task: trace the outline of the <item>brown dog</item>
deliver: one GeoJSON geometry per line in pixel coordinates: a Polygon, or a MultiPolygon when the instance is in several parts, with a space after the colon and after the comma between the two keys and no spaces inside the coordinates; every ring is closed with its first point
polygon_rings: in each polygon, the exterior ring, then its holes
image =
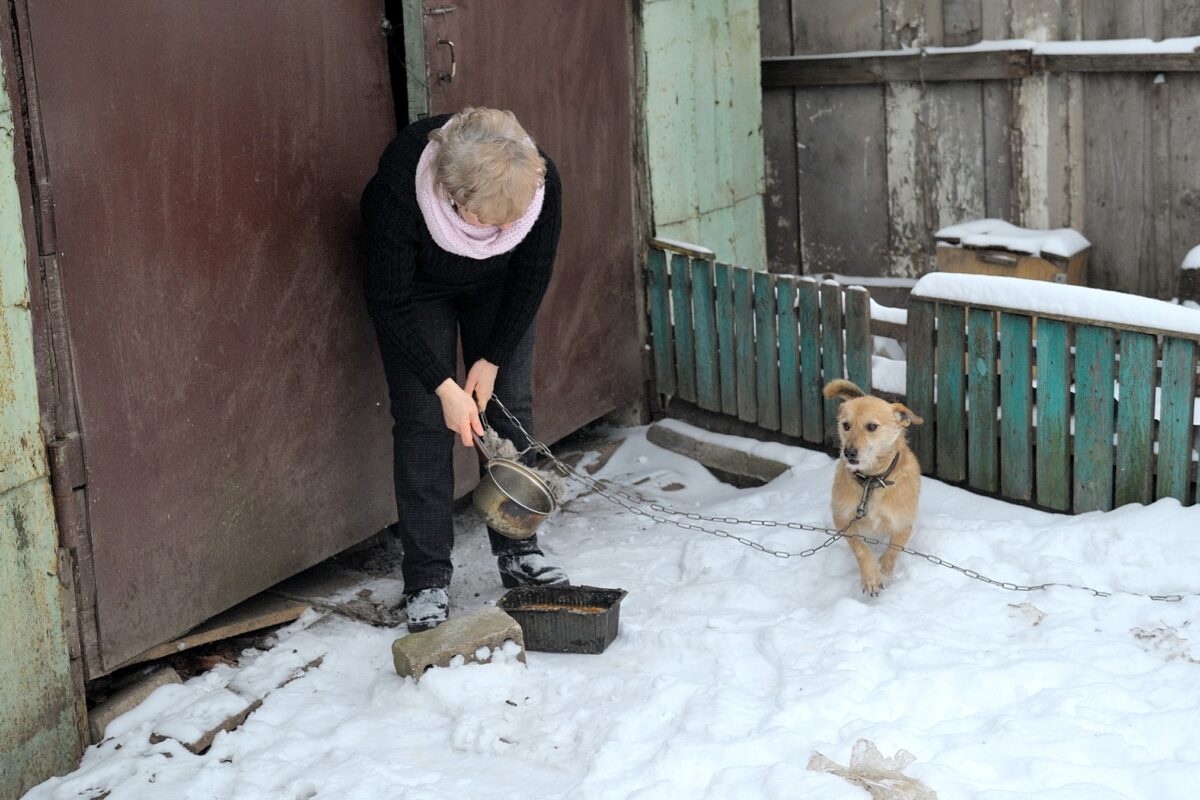
{"type": "Polygon", "coordinates": [[[911,424],[922,424],[923,420],[902,404],[867,395],[851,381],[838,379],[824,386],[824,397],[843,400],[837,419],[841,451],[832,489],[832,511],[835,524],[839,531],[857,518],[868,483],[871,487],[862,515],[848,532],[879,538],[890,536],[890,546],[878,562],[866,543],[856,538],[847,539],[860,567],[862,591],[875,597],[884,587],[884,578],[891,576],[899,551],[910,539],[917,516],[920,485],[920,465],[907,444],[906,431],[911,424]]]}

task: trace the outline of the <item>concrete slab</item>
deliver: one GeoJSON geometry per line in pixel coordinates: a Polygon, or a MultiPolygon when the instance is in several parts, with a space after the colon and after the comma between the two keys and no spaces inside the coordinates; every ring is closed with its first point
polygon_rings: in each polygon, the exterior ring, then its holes
{"type": "Polygon", "coordinates": [[[519,625],[512,617],[495,607],[489,607],[469,615],[451,619],[434,629],[409,635],[395,641],[392,648],[395,669],[399,675],[419,681],[429,667],[447,667],[455,657],[461,656],[465,662],[487,663],[509,640],[521,649],[516,660],[526,662],[523,634],[519,625]]]}

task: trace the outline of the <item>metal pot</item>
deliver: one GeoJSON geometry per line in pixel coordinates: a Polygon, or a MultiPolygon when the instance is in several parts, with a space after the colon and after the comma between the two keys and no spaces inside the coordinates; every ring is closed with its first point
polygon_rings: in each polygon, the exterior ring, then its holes
{"type": "Polygon", "coordinates": [[[558,506],[553,493],[543,479],[532,470],[516,461],[503,458],[492,458],[479,436],[475,436],[476,445],[486,460],[485,471],[473,493],[473,505],[489,526],[506,537],[519,540],[531,538],[540,524],[558,506]]]}

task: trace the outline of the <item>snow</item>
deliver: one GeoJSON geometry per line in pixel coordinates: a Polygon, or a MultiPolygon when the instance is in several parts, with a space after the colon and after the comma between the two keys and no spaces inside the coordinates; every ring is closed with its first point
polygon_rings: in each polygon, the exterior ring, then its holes
{"type": "Polygon", "coordinates": [[[1130,326],[1172,332],[1188,336],[1200,336],[1200,314],[1190,308],[1163,301],[1112,291],[1007,277],[949,273],[932,273],[922,277],[910,296],[959,302],[975,305],[1022,310],[1035,315],[1066,317],[1105,324],[1130,326]]]}
{"type": "MultiPolygon", "coordinates": [[[[726,539],[661,524],[577,491],[544,527],[543,546],[580,584],[626,588],[619,636],[603,655],[528,654],[528,667],[512,660],[431,670],[419,684],[394,674],[389,645],[402,631],[314,613],[281,631],[274,646],[160,692],[110,726],[107,740],[88,749],[78,770],[32,789],[26,800],[210,800],[439,798],[795,798],[862,800],[867,794],[837,775],[804,768],[815,755],[851,767],[870,742],[943,800],[1190,799],[1200,767],[1200,638],[1194,625],[1200,598],[1165,604],[1122,593],[1106,599],[1067,589],[1022,593],[1006,592],[916,557],[902,556],[896,577],[876,600],[860,595],[855,561],[841,542],[807,559],[776,559],[726,539]],[[250,670],[256,687],[320,656],[324,662],[273,692],[238,730],[219,734],[207,754],[197,757],[170,740],[150,745],[150,731],[194,696],[236,687],[250,670]]],[[[1058,581],[1148,594],[1200,590],[1200,510],[1170,500],[1071,517],[1008,504],[925,479],[915,547],[1000,580],[1029,584],[1058,581]]],[[[721,441],[783,458],[792,469],[764,487],[740,490],[718,482],[698,464],[647,443],[643,429],[629,429],[624,443],[597,476],[670,506],[707,515],[829,523],[828,494],[836,463],[823,453],[724,437],[721,441]]],[[[460,515],[452,612],[461,615],[501,596],[483,529],[467,511],[460,515]]],[[[702,523],[792,552],[821,542],[814,532],[702,523]]]]}
{"type": "Polygon", "coordinates": [[[1182,265],[1182,269],[1200,269],[1200,245],[1190,250],[1185,257],[1182,265]]]}
{"type": "Polygon", "coordinates": [[[653,243],[663,248],[679,250],[711,257],[715,256],[715,252],[705,246],[659,236],[655,236],[653,243]]]}
{"type": "Polygon", "coordinates": [[[1043,254],[1069,258],[1090,247],[1091,243],[1077,231],[1069,228],[1042,230],[1021,228],[999,219],[982,219],[945,227],[935,233],[935,240],[977,248],[996,248],[1039,256],[1043,254]]]}
{"type": "Polygon", "coordinates": [[[790,61],[799,60],[819,60],[833,58],[871,58],[922,55],[942,55],[977,52],[1016,51],[1028,51],[1036,55],[1126,55],[1193,54],[1200,48],[1200,37],[1180,37],[1155,41],[1147,38],[1058,41],[1043,42],[1026,39],[984,40],[971,45],[950,47],[933,46],[920,48],[905,47],[889,50],[866,50],[779,57],[790,61]]]}

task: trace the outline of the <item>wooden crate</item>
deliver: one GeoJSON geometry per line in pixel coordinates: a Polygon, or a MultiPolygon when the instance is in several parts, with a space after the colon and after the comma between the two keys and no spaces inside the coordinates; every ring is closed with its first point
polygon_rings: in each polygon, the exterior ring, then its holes
{"type": "Polygon", "coordinates": [[[1090,248],[1085,248],[1068,259],[1055,256],[1037,256],[1000,249],[963,247],[939,242],[936,248],[938,270],[945,272],[993,275],[1050,281],[1075,285],[1086,285],[1087,265],[1090,248]]]}

